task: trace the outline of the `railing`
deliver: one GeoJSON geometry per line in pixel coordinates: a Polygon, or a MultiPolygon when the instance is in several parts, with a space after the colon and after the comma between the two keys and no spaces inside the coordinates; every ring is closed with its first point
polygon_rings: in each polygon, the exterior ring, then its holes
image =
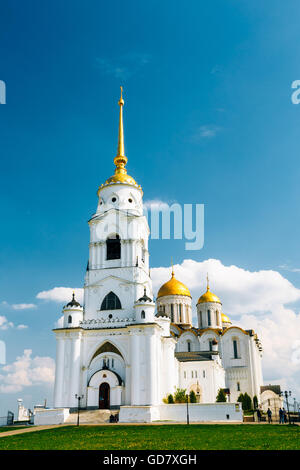
{"type": "Polygon", "coordinates": [[[2,426],[13,425],[14,421],[14,414],[11,412],[9,410],[7,416],[0,417],[0,426],[2,426]]]}

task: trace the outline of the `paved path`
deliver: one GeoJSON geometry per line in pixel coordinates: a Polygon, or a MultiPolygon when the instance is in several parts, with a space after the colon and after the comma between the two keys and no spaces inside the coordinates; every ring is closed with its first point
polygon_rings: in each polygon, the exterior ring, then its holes
{"type": "Polygon", "coordinates": [[[56,428],[62,425],[45,425],[43,426],[36,426],[28,427],[16,430],[11,431],[3,432],[0,433],[0,438],[8,436],[14,436],[14,435],[37,431],[49,429],[56,428]]]}

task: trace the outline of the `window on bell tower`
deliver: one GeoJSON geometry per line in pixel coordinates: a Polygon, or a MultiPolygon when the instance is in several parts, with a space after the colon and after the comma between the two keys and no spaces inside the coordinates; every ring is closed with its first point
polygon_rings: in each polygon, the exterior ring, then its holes
{"type": "Polygon", "coordinates": [[[103,300],[101,306],[101,310],[110,310],[121,309],[121,303],[118,297],[112,292],[106,295],[106,296],[103,300]]]}
{"type": "Polygon", "coordinates": [[[118,234],[110,236],[109,236],[106,241],[106,259],[109,260],[120,259],[121,257],[121,243],[120,238],[118,234]]]}

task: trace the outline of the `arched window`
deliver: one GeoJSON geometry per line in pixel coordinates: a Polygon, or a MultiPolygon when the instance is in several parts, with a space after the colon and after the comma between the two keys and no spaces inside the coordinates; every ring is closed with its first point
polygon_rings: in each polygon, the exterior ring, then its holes
{"type": "Polygon", "coordinates": [[[188,339],[187,344],[188,353],[189,352],[191,352],[191,343],[188,339]]]}
{"type": "Polygon", "coordinates": [[[119,235],[116,234],[111,236],[107,238],[106,243],[106,258],[107,260],[120,259],[121,257],[121,243],[119,235]]]}
{"type": "Polygon", "coordinates": [[[72,322],[72,317],[70,314],[68,317],[68,324],[71,324],[72,322]]]}
{"type": "Polygon", "coordinates": [[[120,309],[122,308],[121,305],[119,298],[112,292],[108,293],[102,302],[101,306],[101,310],[111,310],[120,309]]]}
{"type": "Polygon", "coordinates": [[[175,305],[171,304],[171,322],[174,323],[174,306],[175,305]]]}
{"type": "Polygon", "coordinates": [[[219,313],[217,309],[215,313],[216,319],[216,324],[218,327],[219,323],[219,314],[218,316],[219,313]]]}
{"type": "Polygon", "coordinates": [[[145,319],[145,311],[142,311],[141,314],[141,319],[145,319]]]}
{"type": "Polygon", "coordinates": [[[179,323],[182,323],[182,306],[180,303],[178,307],[179,309],[179,323]]]}
{"type": "Polygon", "coordinates": [[[240,391],[240,382],[237,382],[237,391],[240,391]]]}
{"type": "Polygon", "coordinates": [[[207,312],[208,324],[208,326],[211,326],[211,312],[209,309],[207,312]]]}
{"type": "Polygon", "coordinates": [[[236,339],[234,339],[233,342],[233,349],[234,359],[237,359],[238,357],[238,343],[236,339]]]}

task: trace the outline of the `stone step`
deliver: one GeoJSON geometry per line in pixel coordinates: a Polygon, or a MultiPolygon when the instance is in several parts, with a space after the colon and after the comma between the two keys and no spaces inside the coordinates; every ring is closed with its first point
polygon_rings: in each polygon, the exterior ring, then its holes
{"type": "MultiPolygon", "coordinates": [[[[80,413],[80,423],[83,424],[95,424],[106,423],[110,422],[110,417],[111,415],[115,415],[119,413],[119,410],[81,410],[80,413]]],[[[75,412],[70,414],[66,422],[66,423],[71,424],[76,424],[77,422],[77,413],[75,412]]]]}

